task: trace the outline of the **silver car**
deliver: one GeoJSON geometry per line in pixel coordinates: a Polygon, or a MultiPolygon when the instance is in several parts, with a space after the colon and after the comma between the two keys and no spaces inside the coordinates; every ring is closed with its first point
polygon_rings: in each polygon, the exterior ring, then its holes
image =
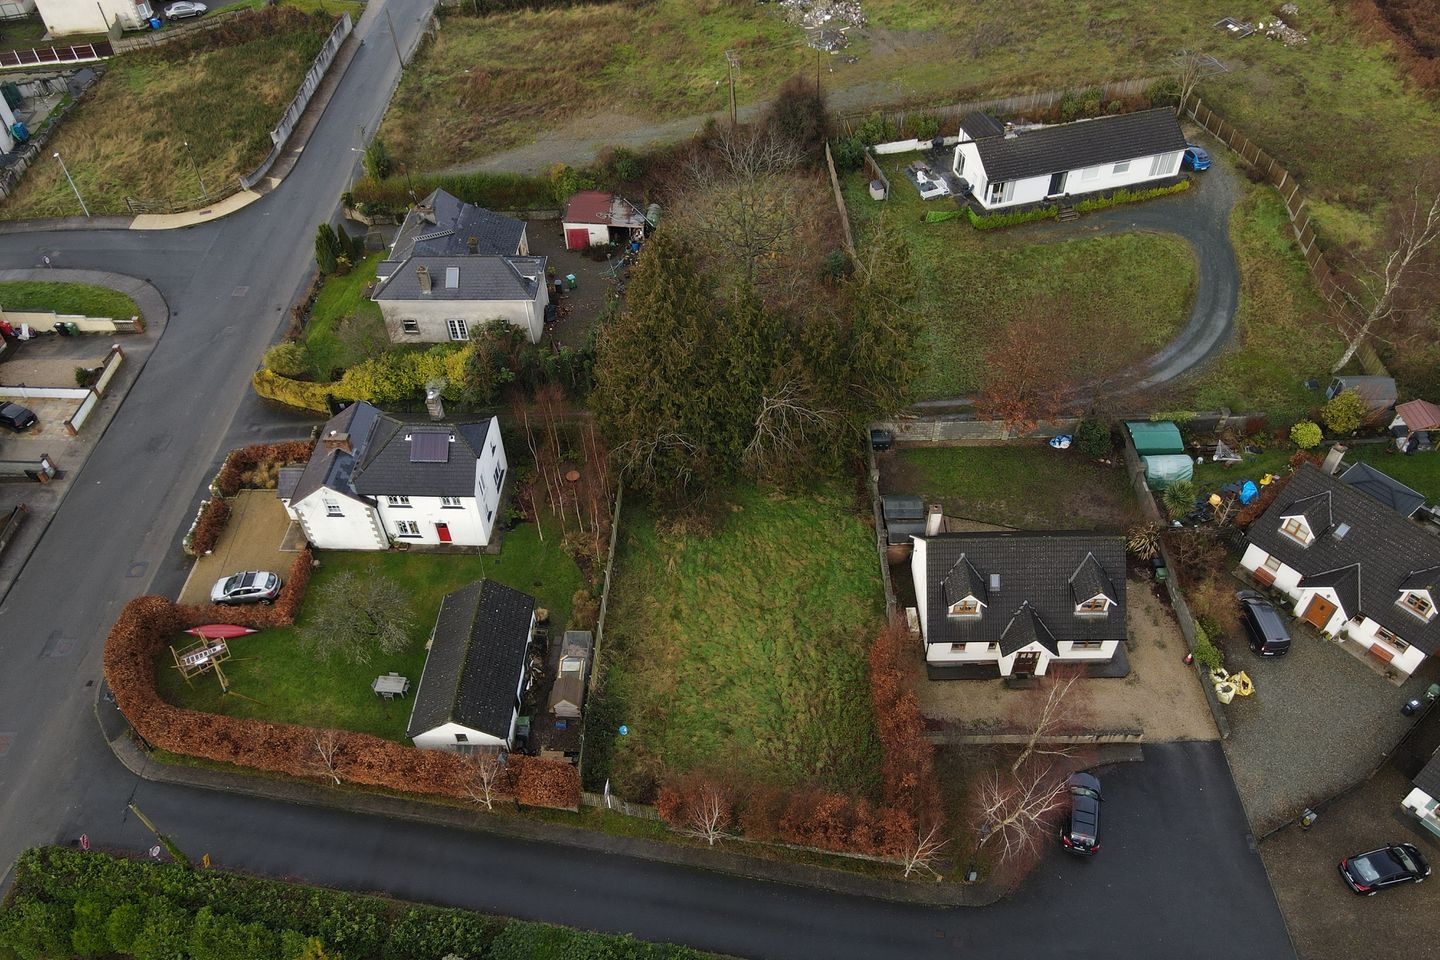
{"type": "Polygon", "coordinates": [[[162,9],[167,20],[176,20],[193,17],[197,17],[207,12],[208,8],[205,4],[186,0],[180,2],[172,3],[162,9]]]}
{"type": "Polygon", "coordinates": [[[228,576],[217,581],[212,589],[210,597],[212,603],[226,605],[252,603],[268,604],[273,602],[279,594],[283,584],[281,578],[273,573],[261,571],[249,571],[228,576]]]}

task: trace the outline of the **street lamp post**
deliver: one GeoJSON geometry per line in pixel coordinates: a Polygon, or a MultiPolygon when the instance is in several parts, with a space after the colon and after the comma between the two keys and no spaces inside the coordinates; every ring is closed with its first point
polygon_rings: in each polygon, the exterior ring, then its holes
{"type": "Polygon", "coordinates": [[[188,158],[196,175],[203,196],[208,196],[208,192],[203,181],[203,178],[193,157],[193,150],[187,140],[183,142],[188,158]]]}
{"type": "Polygon", "coordinates": [[[68,182],[72,189],[86,217],[91,217],[88,209],[79,192],[73,179],[69,173],[60,154],[56,151],[52,155],[60,164],[68,182]]]}

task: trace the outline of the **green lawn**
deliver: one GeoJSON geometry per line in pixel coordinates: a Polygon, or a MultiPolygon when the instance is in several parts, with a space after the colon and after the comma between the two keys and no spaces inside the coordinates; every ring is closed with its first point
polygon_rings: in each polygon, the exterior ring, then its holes
{"type": "Polygon", "coordinates": [[[718,529],[708,534],[667,531],[646,508],[626,506],[600,663],[606,670],[601,703],[590,709],[586,775],[613,778],[613,788],[628,798],[645,798],[662,775],[702,767],[725,769],[742,778],[873,792],[879,783],[880,749],[874,733],[867,674],[868,643],[881,625],[882,598],[873,538],[867,523],[854,512],[853,497],[839,484],[793,497],[744,485],[733,491],[718,529]],[[617,736],[618,725],[627,725],[628,736],[617,736]]]}
{"type": "Polygon", "coordinates": [[[58,283],[35,281],[0,281],[0,308],[16,311],[53,311],[57,313],[128,320],[141,314],[134,300],[125,294],[103,287],[77,283],[58,283]]]}
{"type": "Polygon", "coordinates": [[[1431,503],[1440,502],[1440,452],[1431,451],[1407,455],[1400,455],[1390,443],[1378,444],[1352,444],[1345,457],[1346,463],[1364,462],[1426,496],[1431,503]]]}
{"type": "Polygon", "coordinates": [[[1252,185],[1233,209],[1230,230],[1241,271],[1241,288],[1236,317],[1237,342],[1204,370],[1203,374],[1180,394],[1193,409],[1210,410],[1227,407],[1234,411],[1268,413],[1282,421],[1301,417],[1320,400],[1317,394],[1303,387],[1307,377],[1327,381],[1330,368],[1343,349],[1343,341],[1329,320],[1328,308],[1314,286],[1276,191],[1252,185]]]}
{"type": "Polygon", "coordinates": [[[1009,443],[1002,445],[903,448],[882,459],[882,493],[920,495],[925,502],[941,502],[947,515],[1021,529],[1056,530],[1079,529],[1122,530],[1139,515],[1134,495],[1122,467],[1107,467],[1086,459],[1075,450],[1059,451],[1042,444],[1009,443]]]}
{"type": "Polygon", "coordinates": [[[1205,494],[1217,491],[1222,484],[1233,482],[1242,483],[1246,480],[1258,481],[1267,473],[1276,474],[1289,472],[1289,461],[1297,449],[1287,445],[1264,450],[1260,454],[1246,457],[1245,461],[1227,466],[1208,461],[1194,467],[1193,479],[1200,493],[1205,494]]]}
{"type": "MultiPolygon", "coordinates": [[[[167,650],[158,660],[157,685],[163,699],[182,707],[240,717],[354,730],[402,742],[425,660],[425,646],[443,595],[484,576],[536,596],[538,606],[549,609],[552,634],[562,631],[568,619],[573,594],[584,584],[582,574],[561,547],[556,531],[547,529],[547,539],[541,544],[534,524],[523,524],[506,535],[499,556],[439,555],[414,552],[321,552],[321,565],[310,583],[309,592],[343,570],[354,570],[368,576],[383,575],[396,579],[410,596],[414,624],[411,647],[391,658],[377,653],[368,664],[356,666],[337,658],[327,662],[317,661],[300,648],[294,628],[267,630],[235,641],[225,670],[234,690],[258,700],[259,704],[236,697],[221,698],[214,677],[197,677],[189,688],[178,674],[167,650]],[[393,671],[412,679],[412,697],[388,701],[375,697],[369,686],[376,676],[393,671]]],[[[175,644],[191,639],[182,635],[175,644]]]]}
{"type": "Polygon", "coordinates": [[[376,265],[387,255],[382,251],[368,257],[347,274],[330,276],[319,290],[302,338],[309,353],[312,375],[316,381],[330,381],[336,371],[345,369],[384,351],[389,344],[379,306],[365,296],[366,287],[376,279],[376,265]]]}
{"type": "Polygon", "coordinates": [[[899,224],[911,251],[918,281],[914,306],[921,318],[922,353],[930,365],[916,382],[917,399],[970,395],[986,386],[986,347],[1008,323],[1020,318],[1038,296],[1056,304],[1056,343],[1073,348],[1071,370],[1081,382],[1110,374],[1153,353],[1176,336],[1188,318],[1196,284],[1195,259],[1187,243],[1170,235],[1135,233],[1068,239],[1076,231],[1045,224],[1009,230],[978,231],[962,219],[925,224],[926,211],[955,209],[948,201],[924,201],[899,172],[914,155],[902,155],[884,160],[893,195],[882,204],[869,199],[866,177],[857,173],[844,179],[846,202],[862,246],[874,220],[882,215],[899,224]]]}

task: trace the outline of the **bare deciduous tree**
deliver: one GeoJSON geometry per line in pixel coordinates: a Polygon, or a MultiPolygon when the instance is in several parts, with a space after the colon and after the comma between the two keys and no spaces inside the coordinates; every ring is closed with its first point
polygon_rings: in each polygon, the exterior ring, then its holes
{"type": "Polygon", "coordinates": [[[1205,68],[1212,58],[1200,51],[1184,50],[1176,58],[1177,69],[1176,78],[1178,84],[1179,98],[1177,113],[1183,113],[1187,102],[1193,93],[1204,73],[1205,68]]]}
{"type": "Polygon", "coordinates": [[[918,829],[914,842],[908,845],[903,852],[902,859],[905,877],[909,877],[917,871],[924,870],[937,879],[941,877],[936,868],[941,850],[949,843],[949,839],[940,837],[940,825],[936,824],[927,830],[923,827],[918,829]]]}
{"type": "Polygon", "coordinates": [[[465,757],[463,762],[465,774],[464,787],[471,801],[491,811],[498,792],[499,783],[505,769],[504,759],[498,754],[472,754],[465,757]]]}
{"type": "Polygon", "coordinates": [[[756,416],[753,433],[743,453],[743,461],[748,470],[759,476],[765,476],[788,463],[794,463],[803,457],[805,451],[818,436],[834,430],[840,425],[841,413],[818,403],[798,379],[791,377],[775,387],[768,389],[762,394],[760,409],[756,416]]]}
{"type": "Polygon", "coordinates": [[[410,606],[411,598],[394,579],[382,576],[362,576],[351,569],[339,573],[312,591],[317,602],[297,631],[301,641],[319,659],[327,659],[335,652],[354,664],[368,663],[377,648],[385,654],[399,653],[410,644],[413,619],[410,606]]]}
{"type": "Polygon", "coordinates": [[[1015,775],[1031,758],[1044,756],[1069,757],[1075,750],[1074,744],[1052,742],[1056,736],[1075,730],[1079,725],[1081,711],[1076,686],[1079,676],[1073,673],[1067,676],[1053,674],[1047,678],[1047,688],[1037,710],[1027,702],[1025,710],[1027,738],[1010,767],[1010,772],[1015,775]]]}
{"type": "Polygon", "coordinates": [[[729,826],[731,817],[731,803],[723,788],[714,782],[706,781],[698,787],[694,795],[686,805],[686,831],[705,840],[712,848],[717,841],[725,836],[725,828],[729,826]]]}
{"type": "Polygon", "coordinates": [[[1416,271],[1430,265],[1434,258],[1440,234],[1440,189],[1427,201],[1428,190],[1415,186],[1409,207],[1400,217],[1395,227],[1393,245],[1377,263],[1365,267],[1353,278],[1356,289],[1343,290],[1338,320],[1347,341],[1346,349],[1332,368],[1332,373],[1338,372],[1348,364],[1364,341],[1392,324],[1407,283],[1416,271]]]}
{"type": "Polygon", "coordinates": [[[1063,805],[1066,796],[1065,778],[1049,765],[1040,764],[1019,775],[1012,775],[996,770],[982,781],[978,792],[979,830],[977,853],[988,844],[998,845],[997,861],[1002,864],[1011,863],[1037,851],[1043,838],[1050,833],[1052,817],[1063,805]]]}
{"type": "Polygon", "coordinates": [[[342,781],[339,775],[339,757],[340,735],[335,729],[318,729],[313,732],[308,748],[308,764],[317,774],[330,777],[335,785],[339,785],[342,781]]]}

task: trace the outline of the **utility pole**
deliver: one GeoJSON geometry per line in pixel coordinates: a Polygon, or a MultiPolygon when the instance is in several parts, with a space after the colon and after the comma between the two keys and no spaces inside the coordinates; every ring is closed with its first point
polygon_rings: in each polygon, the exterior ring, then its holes
{"type": "Polygon", "coordinates": [[[180,863],[186,867],[193,869],[193,864],[183,852],[168,835],[161,833],[154,824],[132,801],[127,804],[128,808],[170,853],[180,863]]]}
{"type": "Polygon", "coordinates": [[[203,196],[208,196],[208,191],[205,186],[201,173],[193,157],[193,150],[187,140],[183,142],[188,158],[196,175],[203,196]]]}
{"type": "Polygon", "coordinates": [[[52,155],[60,164],[68,182],[72,189],[86,217],[90,217],[90,213],[87,206],[83,200],[73,179],[69,173],[59,152],[57,151],[52,155]]]}
{"type": "Polygon", "coordinates": [[[732,128],[738,126],[738,118],[736,100],[736,72],[739,66],[737,56],[733,50],[727,50],[725,54],[729,69],[729,95],[730,115],[732,128]]]}
{"type": "Polygon", "coordinates": [[[403,69],[405,65],[403,56],[398,43],[398,39],[388,7],[385,7],[385,13],[386,19],[400,66],[403,69]]]}

